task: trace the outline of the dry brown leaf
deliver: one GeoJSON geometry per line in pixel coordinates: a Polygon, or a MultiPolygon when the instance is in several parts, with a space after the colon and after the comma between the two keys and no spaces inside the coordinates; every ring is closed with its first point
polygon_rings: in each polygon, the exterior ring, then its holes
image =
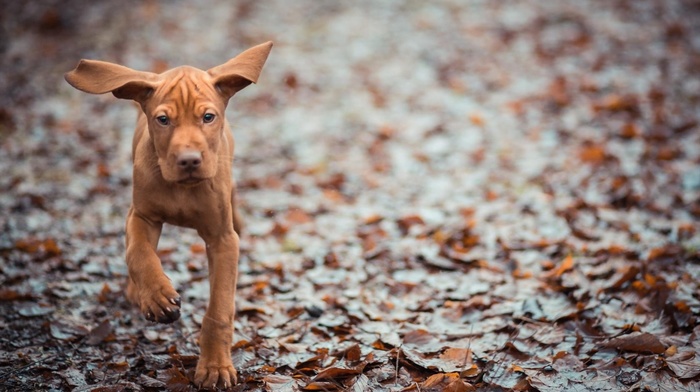
{"type": "Polygon", "coordinates": [[[447,371],[458,372],[464,370],[469,367],[471,367],[472,361],[472,353],[470,349],[466,348],[459,348],[449,347],[444,351],[440,354],[439,358],[444,361],[445,365],[441,370],[447,371]]]}
{"type": "Polygon", "coordinates": [[[483,116],[477,113],[473,113],[469,115],[469,118],[472,124],[480,127],[484,125],[485,121],[483,116]]]}
{"type": "Polygon", "coordinates": [[[317,381],[313,381],[303,387],[303,390],[312,391],[335,391],[340,389],[340,385],[334,382],[327,382],[323,381],[321,382],[317,381]]]}
{"type": "Polygon", "coordinates": [[[194,254],[203,254],[206,252],[206,248],[203,244],[199,243],[195,243],[190,246],[190,251],[194,254]]]}
{"type": "Polygon", "coordinates": [[[298,208],[294,208],[289,210],[285,216],[286,222],[293,224],[302,224],[310,222],[314,219],[304,211],[298,208]]]}
{"type": "Polygon", "coordinates": [[[629,122],[622,126],[620,133],[620,136],[627,139],[631,139],[637,137],[641,134],[639,127],[635,124],[631,122],[629,122]]]}
{"type": "Polygon", "coordinates": [[[568,254],[561,263],[557,265],[557,267],[543,274],[543,278],[553,278],[551,277],[557,278],[561,277],[564,273],[572,269],[574,265],[574,261],[573,256],[570,254],[568,254]]]}
{"type": "Polygon", "coordinates": [[[423,225],[424,223],[423,219],[418,215],[409,215],[404,217],[403,217],[397,221],[397,223],[402,232],[405,234],[409,231],[412,226],[417,225],[423,225]]]}
{"type": "Polygon", "coordinates": [[[157,379],[162,382],[164,382],[168,391],[179,392],[189,392],[193,390],[190,384],[190,382],[186,375],[182,373],[178,367],[173,366],[168,369],[164,371],[159,372],[157,379]]]}
{"type": "Polygon", "coordinates": [[[428,391],[457,392],[465,392],[474,391],[475,389],[472,385],[463,381],[458,373],[439,373],[431,376],[422,383],[420,384],[421,390],[428,391]]]}
{"type": "Polygon", "coordinates": [[[582,147],[579,152],[579,159],[586,163],[595,164],[599,164],[605,161],[607,155],[605,147],[601,145],[591,144],[582,147]]]}
{"type": "Polygon", "coordinates": [[[350,377],[351,376],[355,376],[361,374],[363,370],[367,364],[366,362],[362,362],[357,365],[353,366],[345,366],[343,361],[343,363],[329,367],[325,369],[318,373],[313,379],[315,381],[350,377]]]}

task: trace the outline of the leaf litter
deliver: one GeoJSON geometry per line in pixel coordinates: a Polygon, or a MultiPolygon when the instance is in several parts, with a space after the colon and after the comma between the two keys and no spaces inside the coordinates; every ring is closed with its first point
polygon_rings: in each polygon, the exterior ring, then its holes
{"type": "Polygon", "coordinates": [[[240,94],[229,111],[238,145],[235,167],[248,233],[243,237],[235,341],[231,350],[241,381],[233,390],[304,391],[374,391],[571,390],[690,391],[699,389],[700,173],[698,45],[700,9],[692,0],[616,2],[364,2],[356,3],[210,1],[200,9],[189,4],[148,2],[124,8],[122,2],[69,0],[61,6],[52,1],[8,4],[1,16],[8,39],[1,44],[0,161],[5,175],[0,178],[0,390],[189,390],[198,355],[196,341],[208,293],[204,244],[193,232],[167,226],[158,253],[183,298],[182,320],[167,326],[149,324],[124,300],[123,221],[130,197],[130,143],[134,108],[108,97],[87,98],[67,88],[60,76],[81,58],[100,58],[142,69],[162,69],[186,63],[206,68],[253,44],[271,39],[276,45],[259,85],[240,94]]]}

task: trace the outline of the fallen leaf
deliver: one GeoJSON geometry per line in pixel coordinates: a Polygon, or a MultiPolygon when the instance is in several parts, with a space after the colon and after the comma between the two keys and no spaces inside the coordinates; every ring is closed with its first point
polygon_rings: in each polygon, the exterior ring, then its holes
{"type": "Polygon", "coordinates": [[[314,219],[304,211],[298,208],[294,208],[289,210],[285,216],[286,223],[295,224],[302,224],[310,222],[314,219]]]}
{"type": "Polygon", "coordinates": [[[369,384],[370,380],[365,374],[361,374],[352,381],[351,385],[348,390],[352,392],[365,392],[373,390],[369,388],[369,384]]]}
{"type": "Polygon", "coordinates": [[[604,146],[600,145],[590,144],[581,148],[579,152],[579,159],[585,163],[594,164],[600,164],[604,162],[607,156],[607,153],[604,146]]]}
{"type": "Polygon", "coordinates": [[[299,390],[298,380],[292,377],[274,374],[271,374],[263,377],[263,381],[266,391],[275,392],[294,392],[299,390]]]}
{"type": "Polygon", "coordinates": [[[463,381],[457,373],[439,373],[429,377],[423,382],[421,384],[421,391],[450,392],[468,392],[477,390],[472,385],[463,381]]]}
{"type": "Polygon", "coordinates": [[[144,374],[140,374],[138,378],[139,384],[144,387],[151,388],[163,388],[167,385],[163,382],[154,378],[148,376],[144,374]]]}
{"type": "Polygon", "coordinates": [[[319,372],[313,379],[315,381],[342,378],[353,376],[360,375],[367,364],[366,362],[362,362],[354,366],[348,366],[344,363],[341,362],[340,364],[334,365],[324,369],[319,372]]]}
{"type": "Polygon", "coordinates": [[[555,268],[543,274],[543,277],[548,278],[556,277],[557,278],[561,277],[565,273],[573,268],[574,262],[573,256],[569,254],[569,255],[565,257],[563,261],[555,268]]]}
{"type": "Polygon", "coordinates": [[[314,391],[334,391],[340,389],[340,387],[337,383],[333,382],[326,382],[312,381],[302,388],[303,390],[314,391]]]}
{"type": "Polygon", "coordinates": [[[17,306],[19,314],[25,317],[39,317],[47,315],[53,313],[56,309],[53,307],[30,302],[26,302],[21,304],[17,306]]]}
{"type": "Polygon", "coordinates": [[[99,344],[105,340],[112,332],[112,327],[110,321],[105,320],[99,324],[89,332],[86,338],[86,343],[89,345],[95,345],[99,344]]]}
{"type": "Polygon", "coordinates": [[[159,371],[157,379],[165,384],[168,391],[177,392],[190,392],[195,390],[191,384],[189,379],[176,366],[173,366],[168,369],[164,371],[159,371]]]}
{"type": "Polygon", "coordinates": [[[681,379],[690,379],[694,378],[700,374],[700,361],[698,357],[698,353],[694,350],[690,349],[686,349],[681,351],[670,357],[666,358],[666,363],[676,376],[681,379]]]}
{"type": "Polygon", "coordinates": [[[649,333],[635,332],[629,334],[620,336],[609,340],[608,342],[604,343],[605,347],[615,348],[624,352],[647,353],[662,354],[666,349],[666,348],[657,337],[649,333]]]}
{"type": "Polygon", "coordinates": [[[50,333],[53,338],[60,340],[73,340],[88,333],[88,329],[83,326],[78,326],[64,323],[59,321],[51,322],[50,329],[50,333]]]}
{"type": "Polygon", "coordinates": [[[470,349],[466,348],[457,348],[449,347],[440,354],[439,358],[444,361],[444,365],[440,369],[445,372],[460,372],[468,368],[471,368],[472,360],[472,353],[470,349]]]}
{"type": "Polygon", "coordinates": [[[63,378],[68,385],[73,388],[80,388],[84,387],[88,385],[85,376],[83,372],[72,367],[61,371],[59,373],[63,378]]]}
{"type": "Polygon", "coordinates": [[[200,243],[195,243],[190,246],[190,251],[194,254],[204,254],[206,251],[206,249],[204,245],[200,243]]]}

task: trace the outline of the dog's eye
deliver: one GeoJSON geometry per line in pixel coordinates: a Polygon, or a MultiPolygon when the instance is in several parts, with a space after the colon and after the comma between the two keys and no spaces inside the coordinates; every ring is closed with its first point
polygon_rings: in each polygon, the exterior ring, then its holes
{"type": "Polygon", "coordinates": [[[169,124],[169,119],[167,116],[163,115],[156,117],[156,121],[161,125],[165,126],[169,124]]]}
{"type": "Polygon", "coordinates": [[[216,116],[215,115],[210,113],[206,113],[203,117],[203,122],[206,123],[212,123],[216,116]]]}

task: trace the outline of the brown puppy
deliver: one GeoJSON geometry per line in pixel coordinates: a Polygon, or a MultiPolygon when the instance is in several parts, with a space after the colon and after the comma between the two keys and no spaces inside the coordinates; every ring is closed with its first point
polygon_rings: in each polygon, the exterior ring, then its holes
{"type": "Polygon", "coordinates": [[[206,243],[210,282],[210,303],[203,320],[200,341],[201,355],[195,373],[195,382],[198,386],[228,388],[236,383],[237,373],[232,364],[230,353],[233,333],[234,303],[238,269],[240,220],[235,201],[235,186],[231,176],[234,142],[225,114],[227,102],[237,92],[257,80],[273,44],[269,42],[249,49],[224,64],[205,71],[185,66],[172,69],[161,74],[137,71],[118,65],[100,61],[82,60],[75,69],[65,75],[66,81],[81,91],[96,94],[111,93],[118,98],[132,99],[142,106],[133,141],[133,199],[126,221],[126,258],[129,276],[126,294],[130,301],[138,305],[148,320],[169,323],[179,319],[180,298],[163,270],[156,251],[163,223],[194,228],[206,243]]]}

